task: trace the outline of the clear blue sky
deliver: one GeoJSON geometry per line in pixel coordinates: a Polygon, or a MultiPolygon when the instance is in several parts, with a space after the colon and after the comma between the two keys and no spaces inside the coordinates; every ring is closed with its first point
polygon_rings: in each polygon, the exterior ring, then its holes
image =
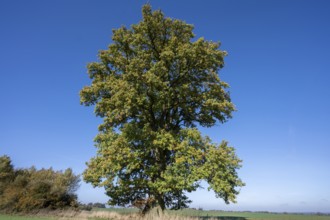
{"type": "MultiPolygon", "coordinates": [[[[221,77],[230,84],[232,99],[238,110],[227,124],[201,130],[216,142],[226,139],[236,148],[238,155],[245,161],[239,173],[246,184],[238,198],[238,204],[227,206],[204,189],[190,195],[194,202],[191,207],[202,207],[208,209],[288,211],[315,211],[330,212],[330,74],[329,70],[330,46],[330,0],[285,0],[187,1],[150,1],[153,9],[162,9],[167,16],[180,19],[195,25],[195,35],[211,40],[222,42],[222,49],[229,52],[221,77]]],[[[8,154],[17,168],[32,166],[59,169],[70,167],[78,174],[85,170],[85,162],[95,155],[93,142],[100,119],[94,116],[92,107],[84,107],[79,105],[79,90],[90,82],[86,73],[86,63],[97,60],[97,50],[106,49],[111,40],[112,29],[137,23],[141,18],[141,7],[147,1],[90,1],[84,0],[28,1],[2,0],[0,7],[0,154],[8,154]]],[[[107,201],[101,190],[82,183],[79,193],[80,200],[84,202],[107,201]]]]}

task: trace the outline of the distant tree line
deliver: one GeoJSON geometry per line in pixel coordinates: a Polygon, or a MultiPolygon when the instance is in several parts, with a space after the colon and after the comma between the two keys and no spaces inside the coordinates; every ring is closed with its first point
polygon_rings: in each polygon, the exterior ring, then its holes
{"type": "Polygon", "coordinates": [[[94,208],[100,209],[102,208],[106,208],[106,205],[103,203],[98,203],[100,202],[93,203],[91,202],[87,204],[81,203],[79,203],[79,209],[81,210],[90,211],[94,208]]]}
{"type": "Polygon", "coordinates": [[[97,203],[88,203],[88,207],[89,206],[93,208],[106,208],[106,205],[103,203],[95,202],[97,203]]]}
{"type": "Polygon", "coordinates": [[[15,169],[12,164],[11,159],[7,156],[0,156],[0,212],[27,212],[39,209],[46,209],[44,208],[55,209],[69,207],[78,207],[77,196],[75,193],[79,186],[80,176],[74,174],[71,169],[67,169],[64,171],[56,171],[51,168],[38,170],[34,167],[26,169],[15,169]]]}

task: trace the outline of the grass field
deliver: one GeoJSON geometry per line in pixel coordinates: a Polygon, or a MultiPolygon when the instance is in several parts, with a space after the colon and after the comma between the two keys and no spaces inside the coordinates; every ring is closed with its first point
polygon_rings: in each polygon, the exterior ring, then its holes
{"type": "Polygon", "coordinates": [[[235,212],[213,211],[202,211],[198,210],[186,209],[187,210],[174,211],[173,214],[183,216],[191,216],[200,217],[201,219],[205,219],[212,218],[222,220],[330,220],[330,216],[309,215],[301,214],[280,214],[270,213],[248,212],[235,212]]]}
{"type": "Polygon", "coordinates": [[[6,215],[0,215],[0,220],[54,220],[57,218],[43,217],[34,217],[22,216],[6,215]]]}
{"type": "MultiPolygon", "coordinates": [[[[330,216],[326,216],[301,214],[289,214],[256,212],[236,212],[214,211],[208,211],[189,209],[184,209],[176,211],[168,210],[167,209],[166,214],[173,216],[191,217],[196,217],[200,219],[208,219],[231,220],[330,220],[330,216]]],[[[101,210],[106,210],[110,212],[116,212],[122,214],[130,214],[138,212],[138,209],[118,208],[120,209],[114,208],[110,208],[101,210]]]]}
{"type": "Polygon", "coordinates": [[[124,219],[128,219],[165,220],[182,220],[180,219],[191,220],[197,219],[204,220],[330,220],[330,216],[311,215],[299,214],[282,214],[266,213],[244,212],[234,212],[212,211],[204,211],[198,210],[188,209],[177,211],[166,211],[165,216],[158,217],[154,212],[144,218],[138,217],[136,209],[119,209],[111,208],[109,209],[98,209],[91,212],[87,212],[82,215],[75,216],[74,218],[70,217],[42,217],[24,216],[4,215],[0,215],[0,220],[52,220],[63,219],[68,220],[73,219],[96,220],[108,219],[109,220],[124,219]]]}

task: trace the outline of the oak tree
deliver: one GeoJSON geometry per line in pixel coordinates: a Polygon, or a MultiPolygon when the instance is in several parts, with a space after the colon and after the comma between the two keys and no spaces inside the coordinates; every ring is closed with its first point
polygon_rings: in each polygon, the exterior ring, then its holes
{"type": "Polygon", "coordinates": [[[160,10],[152,11],[151,6],[147,4],[142,8],[143,20],[129,28],[122,27],[113,31],[112,42],[106,50],[101,50],[98,55],[100,61],[89,63],[88,69],[91,85],[85,87],[80,91],[81,103],[87,106],[95,105],[95,114],[104,119],[99,128],[99,133],[95,139],[98,154],[90,160],[84,173],[84,180],[96,187],[104,187],[108,196],[110,205],[134,205],[146,211],[157,204],[163,209],[168,208],[177,209],[187,207],[189,200],[186,194],[199,188],[202,180],[206,181],[217,196],[227,203],[235,201],[239,188],[244,185],[237,174],[237,170],[241,165],[241,161],[235,153],[234,148],[228,146],[226,141],[215,145],[209,138],[202,135],[196,126],[210,127],[218,123],[225,123],[235,109],[228,92],[228,84],[221,80],[218,73],[223,66],[226,52],[219,49],[220,43],[209,41],[202,38],[195,40],[193,26],[183,21],[166,17],[160,10]]]}

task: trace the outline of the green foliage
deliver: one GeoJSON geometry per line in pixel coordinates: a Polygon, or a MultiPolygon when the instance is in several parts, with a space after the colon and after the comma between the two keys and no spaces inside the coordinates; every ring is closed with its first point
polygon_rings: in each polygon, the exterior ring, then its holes
{"type": "Polygon", "coordinates": [[[106,205],[103,203],[95,202],[97,203],[88,204],[90,205],[94,208],[97,208],[102,209],[106,208],[106,205]]]}
{"type": "Polygon", "coordinates": [[[220,43],[216,43],[199,38],[194,42],[193,26],[179,20],[165,17],[161,11],[152,11],[150,5],[145,5],[142,10],[143,20],[129,29],[122,27],[113,31],[112,43],[108,49],[99,52],[99,61],[88,64],[88,72],[93,83],[80,91],[81,103],[87,106],[95,104],[95,114],[105,119],[99,127],[99,133],[96,138],[97,155],[88,162],[88,167],[84,173],[84,180],[93,184],[93,186],[105,187],[111,205],[123,205],[138,204],[145,210],[156,204],[174,209],[185,208],[190,202],[184,193],[193,191],[200,187],[200,180],[206,180],[219,198],[224,199],[227,203],[234,202],[238,192],[237,188],[245,185],[238,177],[236,170],[240,167],[241,161],[236,155],[234,149],[223,142],[219,145],[213,144],[210,139],[201,135],[196,126],[212,127],[216,122],[225,123],[235,109],[227,90],[228,84],[219,79],[218,71],[223,67],[226,52],[219,49],[220,43]]]}
{"type": "Polygon", "coordinates": [[[14,176],[14,169],[11,163],[11,161],[9,157],[5,155],[5,156],[0,157],[0,196],[2,195],[7,185],[13,180],[14,176]]]}
{"type": "Polygon", "coordinates": [[[29,169],[20,169],[14,170],[9,157],[5,156],[0,157],[0,182],[2,190],[0,196],[0,210],[10,212],[30,211],[35,209],[48,208],[63,208],[69,206],[76,206],[77,202],[77,198],[74,193],[78,188],[80,179],[79,176],[74,175],[71,169],[66,169],[64,172],[60,171],[55,171],[52,169],[45,169],[37,170],[33,167],[29,169]],[[2,178],[4,176],[7,178],[2,178]]]}

